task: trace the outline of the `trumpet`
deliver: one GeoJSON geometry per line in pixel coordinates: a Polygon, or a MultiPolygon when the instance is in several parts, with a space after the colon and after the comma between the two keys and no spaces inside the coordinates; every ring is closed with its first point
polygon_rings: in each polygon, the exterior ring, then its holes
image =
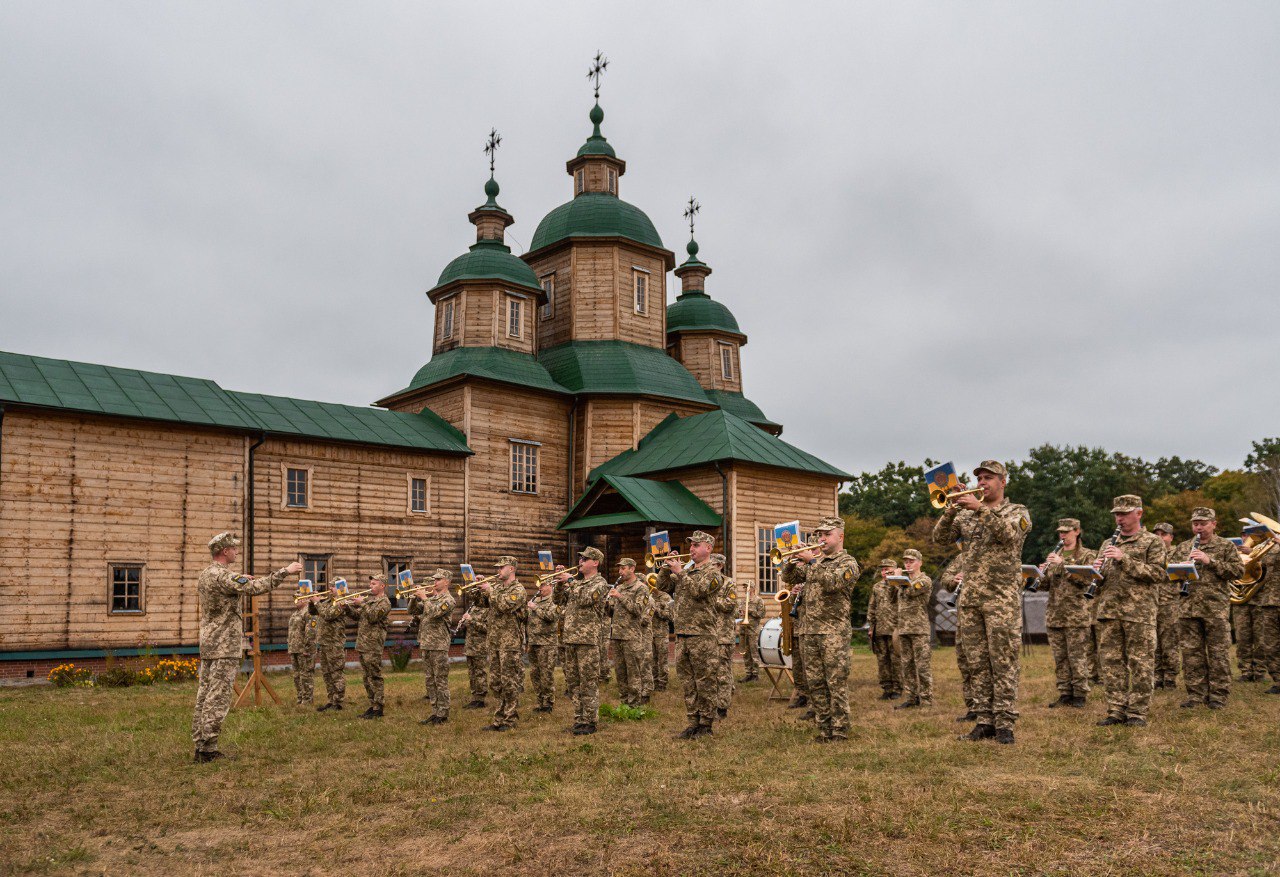
{"type": "Polygon", "coordinates": [[[481,585],[489,583],[500,578],[496,573],[492,575],[477,579],[470,583],[464,584],[459,587],[459,593],[462,593],[481,585]]]}
{"type": "Polygon", "coordinates": [[[357,596],[362,596],[371,592],[372,588],[347,593],[333,598],[333,603],[338,604],[343,603],[357,596]]]}
{"type": "Polygon", "coordinates": [[[545,574],[536,578],[536,582],[539,588],[544,584],[557,578],[562,574],[567,574],[571,576],[578,570],[578,566],[564,569],[545,574]]]}
{"type": "Polygon", "coordinates": [[[306,592],[300,592],[295,595],[295,603],[300,603],[308,600],[313,597],[322,596],[321,592],[313,591],[306,592]]]}
{"type": "Polygon", "coordinates": [[[411,595],[421,597],[423,592],[432,587],[432,583],[425,583],[406,588],[397,588],[394,595],[397,599],[411,595]]]}
{"type": "MultiPolygon", "coordinates": [[[[930,503],[936,509],[944,509],[953,502],[955,498],[966,495],[975,494],[984,494],[985,490],[981,486],[952,492],[949,493],[936,486],[930,486],[929,490],[930,496],[930,503]]],[[[983,498],[979,495],[979,499],[983,498]]]]}
{"type": "Polygon", "coordinates": [[[673,558],[678,559],[691,557],[689,553],[681,554],[668,554],[660,557],[656,556],[651,552],[645,554],[645,562],[646,568],[652,570],[656,568],[667,560],[673,558]]]}
{"type": "Polygon", "coordinates": [[[772,565],[779,566],[788,558],[793,555],[807,551],[820,551],[821,547],[819,543],[802,545],[784,552],[780,549],[776,547],[771,550],[769,556],[772,565]]]}

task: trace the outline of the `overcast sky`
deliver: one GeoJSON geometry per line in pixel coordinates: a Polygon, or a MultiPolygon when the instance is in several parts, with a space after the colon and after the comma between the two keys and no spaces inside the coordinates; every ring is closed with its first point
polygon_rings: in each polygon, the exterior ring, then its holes
{"type": "Polygon", "coordinates": [[[590,132],[588,64],[597,49],[611,60],[602,87],[605,134],[628,165],[620,195],[645,211],[681,261],[688,234],[680,213],[691,193],[704,205],[696,236],[713,271],[707,291],[732,309],[750,340],[742,358],[746,391],[797,445],[855,473],[892,460],[1018,458],[1040,442],[1098,445],[1150,458],[1176,454],[1238,467],[1254,438],[1280,434],[1274,383],[1280,354],[1280,3],[728,3],[444,4],[3,2],[0,11],[0,350],[212,378],[227,388],[364,405],[404,386],[429,356],[433,310],[423,293],[475,237],[465,215],[484,200],[484,136],[495,125],[505,139],[497,161],[502,205],[517,217],[507,239],[520,254],[541,217],[572,195],[564,165],[590,132]]]}

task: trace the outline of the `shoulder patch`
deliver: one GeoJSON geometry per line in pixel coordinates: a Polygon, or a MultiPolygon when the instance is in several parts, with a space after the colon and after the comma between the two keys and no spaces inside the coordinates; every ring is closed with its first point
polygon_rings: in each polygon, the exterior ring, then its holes
{"type": "Polygon", "coordinates": [[[1026,532],[1030,527],[1030,519],[1024,515],[1019,517],[1019,526],[1022,532],[1026,532]]]}
{"type": "Polygon", "coordinates": [[[520,595],[513,593],[508,596],[509,600],[514,602],[520,600],[520,595]]]}
{"type": "Polygon", "coordinates": [[[843,574],[843,578],[845,582],[852,581],[854,577],[851,569],[846,567],[843,574]]]}
{"type": "Polygon", "coordinates": [[[249,576],[242,574],[241,575],[233,576],[233,580],[238,584],[244,585],[250,582],[251,580],[249,576]]]}

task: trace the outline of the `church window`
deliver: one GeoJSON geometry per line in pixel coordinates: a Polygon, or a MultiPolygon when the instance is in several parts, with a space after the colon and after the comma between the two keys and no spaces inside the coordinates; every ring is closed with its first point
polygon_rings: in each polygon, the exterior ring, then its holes
{"type": "Polygon", "coordinates": [[[416,477],[410,473],[408,477],[409,495],[409,513],[429,513],[429,498],[430,480],[428,476],[416,477]]]}
{"type": "Polygon", "coordinates": [[[291,467],[283,466],[284,496],[284,507],[289,508],[306,509],[311,507],[311,468],[291,467]]]}
{"type": "Polygon", "coordinates": [[[523,303],[520,299],[514,298],[508,298],[508,325],[507,332],[508,336],[515,338],[522,338],[522,323],[523,303]]]}
{"type": "Polygon", "coordinates": [[[138,563],[110,564],[111,588],[110,610],[112,614],[141,614],[143,610],[143,593],[142,589],[143,565],[138,563]]]}
{"type": "Polygon", "coordinates": [[[325,590],[329,581],[328,577],[330,554],[303,554],[301,560],[303,567],[302,578],[311,581],[315,590],[325,590]]]}
{"type": "Polygon", "coordinates": [[[446,340],[453,338],[455,311],[455,301],[451,299],[443,302],[442,327],[442,338],[446,340]]]}
{"type": "Polygon", "coordinates": [[[617,171],[611,168],[607,172],[608,193],[617,195],[617,171]]]}
{"type": "Polygon", "coordinates": [[[511,438],[511,491],[517,493],[534,494],[538,493],[538,461],[539,443],[511,438]]]}
{"type": "Polygon", "coordinates": [[[582,194],[585,190],[585,169],[578,169],[575,174],[575,194],[582,194]]]}
{"type": "Polygon", "coordinates": [[[546,296],[546,301],[542,306],[540,310],[541,319],[550,319],[554,313],[555,289],[555,280],[554,275],[550,275],[541,279],[541,284],[546,296]]]}
{"type": "Polygon", "coordinates": [[[398,580],[401,572],[411,570],[412,558],[401,556],[383,556],[383,569],[389,584],[387,595],[393,609],[407,609],[409,600],[408,596],[395,596],[395,584],[398,580]]]}
{"type": "Polygon", "coordinates": [[[636,313],[642,315],[647,314],[648,294],[648,273],[638,269],[634,273],[634,309],[636,313]]]}
{"type": "Polygon", "coordinates": [[[724,380],[733,380],[735,375],[734,362],[734,350],[733,345],[721,343],[719,348],[722,376],[724,380]]]}

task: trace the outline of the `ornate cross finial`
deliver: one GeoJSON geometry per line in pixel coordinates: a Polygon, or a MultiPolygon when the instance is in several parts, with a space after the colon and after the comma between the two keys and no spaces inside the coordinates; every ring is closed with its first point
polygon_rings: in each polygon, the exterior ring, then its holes
{"type": "Polygon", "coordinates": [[[591,67],[586,77],[593,81],[594,91],[594,97],[598,102],[599,96],[599,90],[600,78],[608,67],[609,62],[602,52],[598,51],[595,56],[591,67]]]}
{"type": "Polygon", "coordinates": [[[684,218],[689,221],[691,236],[692,238],[694,233],[695,218],[700,212],[701,206],[692,195],[687,206],[683,213],[684,218]]]}
{"type": "Polygon", "coordinates": [[[485,153],[489,158],[491,177],[494,173],[496,152],[502,141],[502,139],[494,127],[491,131],[484,148],[485,153]]]}

